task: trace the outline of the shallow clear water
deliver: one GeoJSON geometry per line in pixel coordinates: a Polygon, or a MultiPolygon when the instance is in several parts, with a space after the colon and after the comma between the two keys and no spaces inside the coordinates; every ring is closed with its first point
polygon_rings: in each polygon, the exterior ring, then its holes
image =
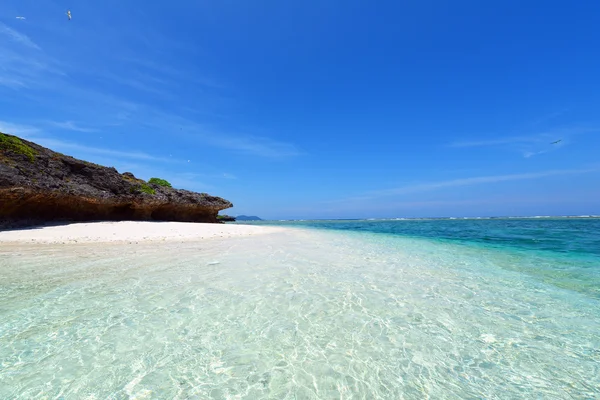
{"type": "Polygon", "coordinates": [[[307,221],[270,221],[250,222],[254,225],[270,225],[296,227],[343,232],[348,235],[366,233],[375,234],[380,242],[392,238],[416,238],[427,239],[434,243],[442,243],[460,245],[460,251],[476,251],[482,258],[492,254],[505,260],[497,263],[498,267],[516,271],[534,276],[548,283],[582,292],[600,299],[600,218],[582,218],[548,217],[544,218],[461,219],[411,220],[329,220],[307,221]]]}
{"type": "Polygon", "coordinates": [[[598,294],[598,255],[592,251],[565,252],[548,249],[489,246],[476,241],[439,239],[352,229],[344,231],[298,229],[282,234],[193,243],[130,245],[4,246],[0,247],[0,398],[130,399],[287,399],[430,399],[600,398],[600,302],[598,294]]]}

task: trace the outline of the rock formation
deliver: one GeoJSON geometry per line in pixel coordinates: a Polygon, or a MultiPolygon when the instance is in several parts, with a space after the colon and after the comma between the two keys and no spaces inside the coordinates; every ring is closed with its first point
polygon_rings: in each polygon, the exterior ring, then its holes
{"type": "Polygon", "coordinates": [[[234,206],[229,201],[203,193],[197,193],[146,182],[127,172],[121,174],[114,168],[105,167],[64,155],[12,135],[0,133],[0,229],[56,221],[151,220],[218,223],[217,215],[219,211],[234,206]]]}

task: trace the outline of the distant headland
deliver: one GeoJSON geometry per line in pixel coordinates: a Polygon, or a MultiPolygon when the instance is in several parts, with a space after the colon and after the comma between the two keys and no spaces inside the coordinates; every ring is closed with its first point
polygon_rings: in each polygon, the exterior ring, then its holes
{"type": "Polygon", "coordinates": [[[236,217],[237,222],[238,221],[261,221],[264,220],[256,216],[252,216],[240,215],[236,217]]]}
{"type": "Polygon", "coordinates": [[[240,215],[236,217],[227,215],[218,215],[217,217],[219,221],[224,222],[246,221],[261,221],[264,220],[256,216],[252,216],[240,215]]]}
{"type": "Polygon", "coordinates": [[[0,229],[19,227],[57,221],[102,221],[143,220],[218,223],[217,212],[234,206],[227,200],[207,194],[172,188],[168,181],[156,177],[145,181],[128,172],[120,173],[113,167],[107,167],[74,158],[54,151],[18,137],[0,132],[0,229]]]}

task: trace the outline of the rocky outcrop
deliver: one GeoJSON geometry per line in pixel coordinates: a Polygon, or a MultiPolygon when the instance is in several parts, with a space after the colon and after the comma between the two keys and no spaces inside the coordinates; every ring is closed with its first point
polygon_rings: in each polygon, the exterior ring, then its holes
{"type": "Polygon", "coordinates": [[[146,182],[127,172],[121,174],[114,168],[105,167],[64,155],[12,135],[0,133],[0,229],[54,221],[151,220],[218,223],[217,215],[219,211],[234,206],[229,201],[203,193],[197,193],[146,182]]]}
{"type": "Polygon", "coordinates": [[[224,222],[235,222],[236,220],[236,218],[232,216],[226,215],[218,215],[217,217],[219,221],[224,222]]]}

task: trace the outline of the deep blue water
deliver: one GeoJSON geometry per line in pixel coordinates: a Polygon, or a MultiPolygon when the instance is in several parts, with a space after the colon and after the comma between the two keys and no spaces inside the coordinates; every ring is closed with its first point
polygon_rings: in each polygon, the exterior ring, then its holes
{"type": "Polygon", "coordinates": [[[493,260],[498,267],[519,272],[536,277],[542,281],[559,287],[577,291],[595,298],[600,298],[600,218],[558,218],[445,219],[383,220],[327,220],[242,222],[260,225],[273,225],[325,230],[342,231],[348,234],[361,234],[383,238],[405,238],[427,240],[434,244],[443,244],[454,246],[457,252],[467,252],[472,256],[475,252],[485,261],[493,260]]]}

